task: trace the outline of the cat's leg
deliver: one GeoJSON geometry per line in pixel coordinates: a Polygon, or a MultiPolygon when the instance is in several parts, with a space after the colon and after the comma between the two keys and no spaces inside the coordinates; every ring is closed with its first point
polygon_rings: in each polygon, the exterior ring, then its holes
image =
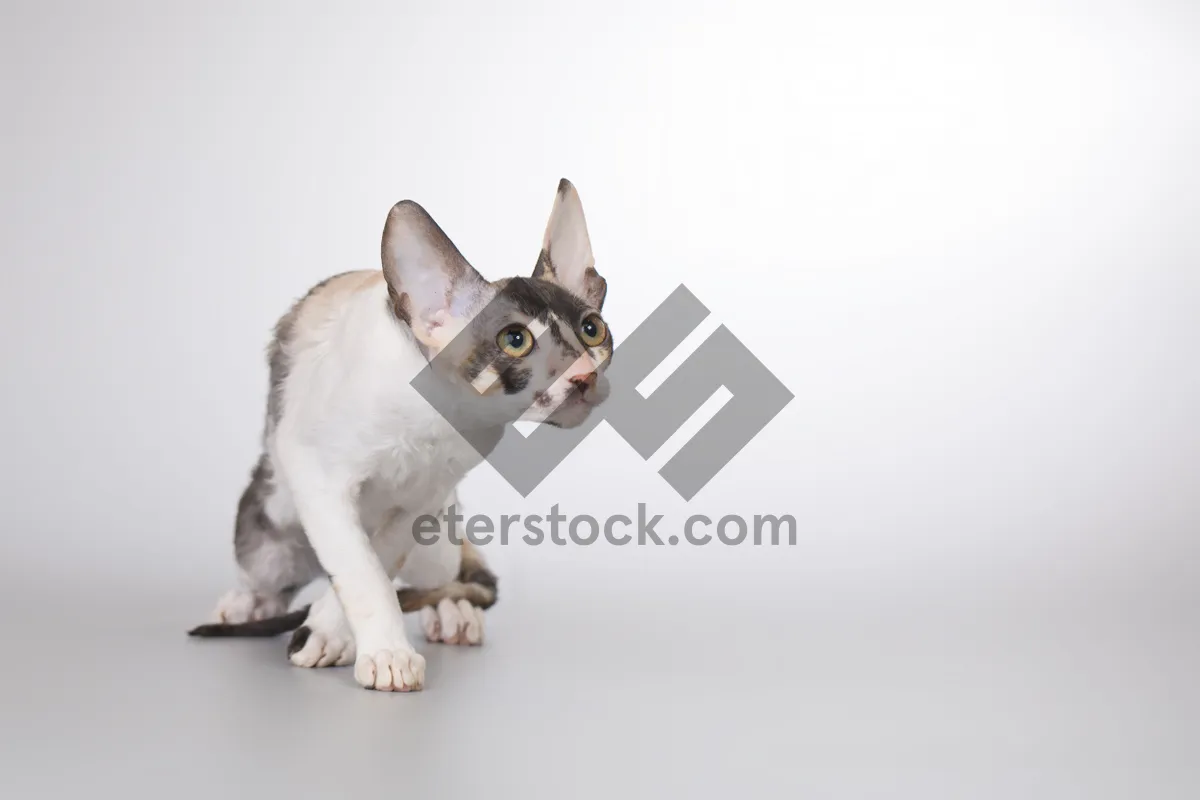
{"type": "MultiPolygon", "coordinates": [[[[429,539],[432,526],[425,526],[421,542],[413,534],[418,517],[397,512],[370,538],[376,553],[393,577],[405,585],[400,597],[406,598],[405,607],[419,606],[426,638],[432,642],[467,645],[482,644],[484,632],[484,608],[490,607],[496,600],[497,579],[488,568],[477,548],[467,540],[455,545],[448,537],[439,511],[439,526],[429,539]]],[[[335,593],[328,589],[312,606],[303,625],[294,632],[287,650],[290,661],[296,666],[311,667],[343,666],[354,662],[356,653],[354,636],[335,593]]]]}
{"type": "Polygon", "coordinates": [[[414,587],[427,588],[425,596],[437,602],[422,607],[420,612],[423,630],[428,641],[457,645],[479,645],[483,643],[485,626],[484,610],[496,601],[496,578],[485,565],[476,547],[464,539],[459,546],[447,541],[418,549],[421,557],[411,559],[411,564],[406,564],[401,576],[414,587]],[[447,568],[448,564],[456,564],[456,570],[447,582],[447,568]]]}
{"type": "MultiPolygon", "coordinates": [[[[329,589],[311,607],[303,625],[294,632],[287,648],[289,659],[294,665],[302,667],[322,667],[347,665],[354,662],[356,653],[354,635],[335,592],[329,589]]],[[[388,573],[393,576],[404,563],[413,545],[411,530],[415,518],[397,509],[371,537],[371,544],[388,573]]]]}
{"type": "Polygon", "coordinates": [[[276,441],[276,451],[301,522],[319,560],[331,578],[331,591],[336,593],[357,646],[354,671],[356,681],[364,687],[384,691],[418,691],[424,684],[425,660],[410,644],[388,570],[360,521],[356,498],[362,481],[351,471],[332,463],[293,434],[276,441]]]}
{"type": "MultiPolygon", "coordinates": [[[[495,602],[496,578],[487,568],[477,547],[465,538],[463,530],[456,531],[457,544],[450,537],[443,516],[439,513],[437,531],[432,531],[432,524],[425,529],[430,532],[410,551],[397,576],[409,588],[413,603],[429,603],[420,609],[423,630],[428,641],[460,645],[480,645],[484,636],[484,608],[495,602]]],[[[456,504],[456,499],[452,496],[449,504],[456,504]]]]}
{"type": "Polygon", "coordinates": [[[234,548],[239,570],[239,586],[220,597],[213,615],[214,622],[236,624],[273,617],[285,613],[297,592],[323,573],[298,521],[286,489],[276,478],[268,456],[264,455],[260,460],[239,502],[235,525],[234,548]]]}

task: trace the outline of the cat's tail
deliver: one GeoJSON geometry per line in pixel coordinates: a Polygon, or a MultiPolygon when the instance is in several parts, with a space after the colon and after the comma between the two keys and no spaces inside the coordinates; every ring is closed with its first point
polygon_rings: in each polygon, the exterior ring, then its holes
{"type": "Polygon", "coordinates": [[[244,637],[273,637],[300,627],[306,620],[310,606],[306,606],[279,616],[239,623],[212,623],[199,625],[188,632],[189,636],[205,638],[244,637]]]}
{"type": "MultiPolygon", "coordinates": [[[[403,613],[410,613],[425,607],[437,606],[442,600],[465,600],[472,605],[482,609],[490,608],[498,599],[496,576],[489,570],[475,547],[464,540],[459,573],[455,580],[435,589],[426,590],[407,588],[397,590],[397,597],[403,613]]],[[[205,638],[252,637],[273,637],[299,628],[306,620],[310,606],[306,606],[279,616],[240,623],[213,623],[197,626],[188,632],[189,636],[205,638]]]]}

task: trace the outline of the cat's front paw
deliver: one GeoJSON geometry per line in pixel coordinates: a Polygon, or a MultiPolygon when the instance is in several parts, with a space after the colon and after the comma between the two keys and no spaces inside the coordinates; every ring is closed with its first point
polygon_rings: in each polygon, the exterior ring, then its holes
{"type": "Polygon", "coordinates": [[[459,645],[482,645],[484,626],[484,611],[463,599],[458,600],[442,599],[436,608],[426,607],[421,610],[423,628],[428,641],[459,645]]]}
{"type": "Polygon", "coordinates": [[[301,627],[295,631],[287,649],[289,659],[293,665],[307,668],[340,666],[347,665],[355,661],[355,644],[352,634],[343,630],[323,631],[306,626],[301,627]]]}
{"type": "Polygon", "coordinates": [[[355,663],[355,677],[359,684],[365,688],[383,691],[397,691],[401,692],[418,691],[423,687],[425,670],[425,658],[411,649],[384,649],[359,654],[355,663]]]}

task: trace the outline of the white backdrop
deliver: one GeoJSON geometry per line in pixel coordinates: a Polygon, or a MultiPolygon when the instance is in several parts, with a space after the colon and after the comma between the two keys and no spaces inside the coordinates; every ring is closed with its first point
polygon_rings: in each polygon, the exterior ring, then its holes
{"type": "Polygon", "coordinates": [[[232,576],[229,544],[234,506],[257,452],[266,376],[263,351],[272,322],[313,282],[342,270],[377,266],[380,229],[389,205],[407,196],[425,205],[482,273],[492,278],[531,270],[558,178],[572,178],[585,204],[599,267],[611,284],[606,315],[619,338],[684,282],[733,332],[797,394],[791,405],[688,505],[654,473],[669,452],[644,463],[610,428],[599,431],[526,500],[485,467],[468,478],[464,500],[478,513],[630,513],[642,501],[677,526],[690,513],[793,514],[801,524],[797,547],[511,547],[489,551],[514,588],[557,577],[608,588],[680,571],[699,580],[786,578],[823,602],[832,596],[887,605],[904,596],[951,604],[1092,592],[1166,607],[1196,586],[1200,383],[1194,354],[1200,328],[1198,15],[1188,3],[1065,3],[964,8],[959,3],[717,4],[479,7],[452,12],[391,2],[301,9],[299,4],[5,4],[1,344],[4,352],[2,566],[17,575],[84,575],[223,588],[232,576]]]}

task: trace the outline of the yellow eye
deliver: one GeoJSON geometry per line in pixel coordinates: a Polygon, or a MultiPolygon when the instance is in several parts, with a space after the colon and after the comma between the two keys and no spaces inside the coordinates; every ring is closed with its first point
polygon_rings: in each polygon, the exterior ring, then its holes
{"type": "Polygon", "coordinates": [[[591,314],[584,318],[580,326],[580,335],[584,344],[589,347],[595,347],[603,343],[607,337],[607,329],[603,320],[597,314],[591,314]]]}
{"type": "Polygon", "coordinates": [[[531,332],[525,327],[518,324],[513,324],[501,331],[497,338],[497,344],[506,355],[516,358],[524,357],[533,349],[534,338],[531,332]]]}

